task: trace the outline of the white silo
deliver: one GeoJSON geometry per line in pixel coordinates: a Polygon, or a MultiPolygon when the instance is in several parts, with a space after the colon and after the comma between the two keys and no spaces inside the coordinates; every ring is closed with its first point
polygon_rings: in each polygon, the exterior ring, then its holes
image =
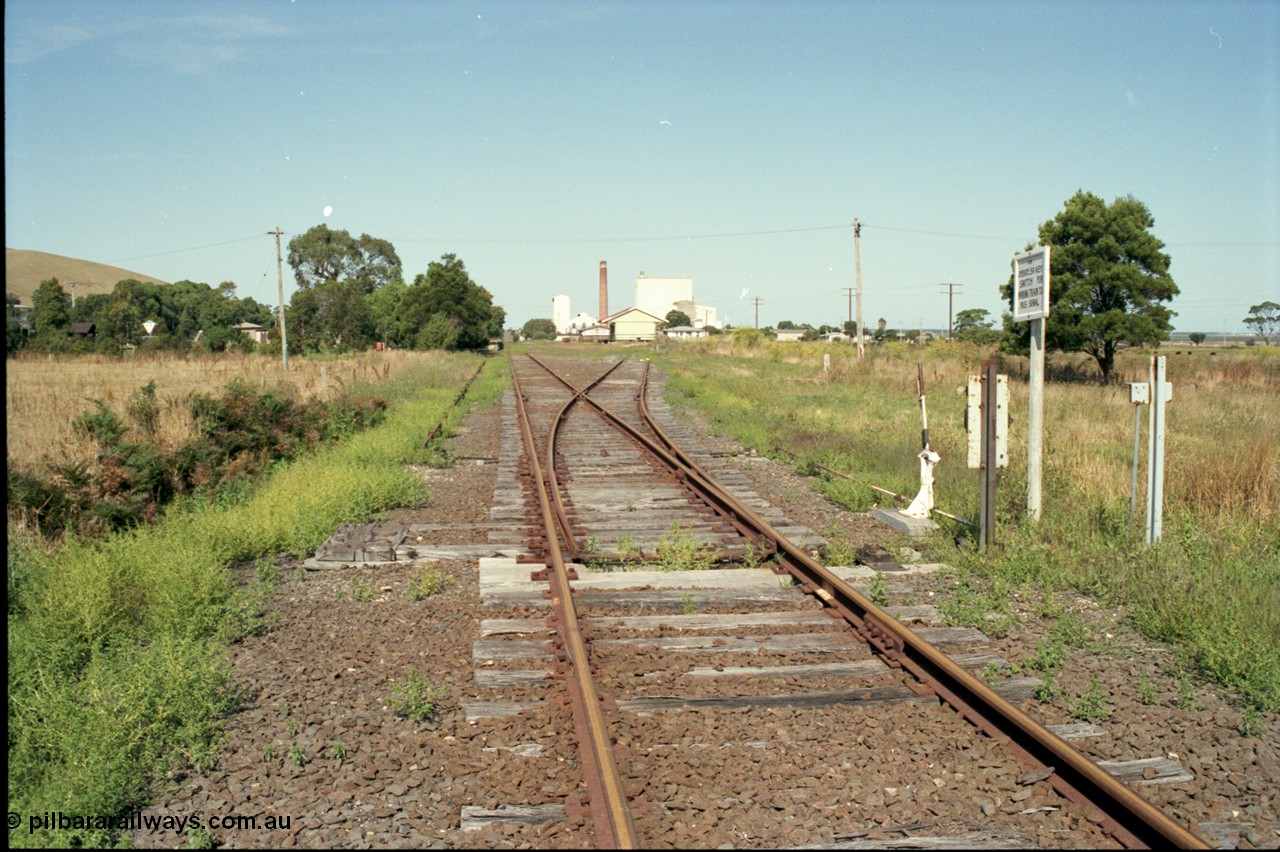
{"type": "Polygon", "coordinates": [[[568,295],[561,294],[554,297],[552,301],[552,319],[558,334],[564,334],[569,331],[571,322],[570,299],[568,295]]]}

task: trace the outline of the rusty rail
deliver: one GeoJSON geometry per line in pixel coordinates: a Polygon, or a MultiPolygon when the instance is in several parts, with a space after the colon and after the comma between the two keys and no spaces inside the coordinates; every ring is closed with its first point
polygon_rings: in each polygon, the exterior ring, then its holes
{"type": "MultiPolygon", "coordinates": [[[[723,489],[673,443],[652,417],[646,405],[648,364],[637,397],[643,419],[660,443],[654,441],[560,378],[556,377],[605,418],[653,452],[740,530],[751,538],[772,543],[782,568],[796,578],[801,588],[841,615],[891,667],[904,669],[917,680],[921,694],[931,694],[948,704],[983,732],[1006,743],[1029,768],[1050,769],[1049,782],[1063,797],[1102,813],[1101,828],[1127,848],[1210,848],[1203,840],[1164,814],[1055,734],[1040,725],[862,595],[783,536],[763,518],[723,489]]],[[[529,354],[529,358],[555,376],[555,372],[529,354]]]]}
{"type": "MultiPolygon", "coordinates": [[[[566,684],[581,756],[581,764],[597,843],[600,848],[635,848],[639,845],[620,774],[617,768],[599,694],[592,675],[589,654],[580,627],[569,576],[558,541],[556,520],[551,505],[560,503],[558,491],[539,463],[536,443],[525,405],[525,399],[516,371],[511,370],[521,434],[530,465],[547,545],[548,568],[546,578],[550,585],[551,602],[562,648],[566,684]]],[[[548,441],[547,451],[548,467],[554,467],[555,436],[567,410],[577,399],[576,395],[561,411],[548,441]]]]}

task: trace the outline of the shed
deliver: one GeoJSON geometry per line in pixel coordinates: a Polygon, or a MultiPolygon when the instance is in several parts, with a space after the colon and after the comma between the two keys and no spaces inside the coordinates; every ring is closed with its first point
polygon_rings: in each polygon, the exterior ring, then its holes
{"type": "Polygon", "coordinates": [[[96,324],[92,322],[79,322],[77,323],[72,323],[70,327],[70,333],[76,336],[92,338],[96,336],[96,324]]]}
{"type": "Polygon", "coordinates": [[[676,326],[665,329],[665,333],[668,339],[685,339],[707,337],[707,332],[705,328],[697,328],[690,326],[676,326]]]}
{"type": "Polygon", "coordinates": [[[605,317],[601,322],[611,328],[611,341],[652,341],[656,336],[658,327],[664,323],[662,319],[637,308],[629,307],[605,317]]]}

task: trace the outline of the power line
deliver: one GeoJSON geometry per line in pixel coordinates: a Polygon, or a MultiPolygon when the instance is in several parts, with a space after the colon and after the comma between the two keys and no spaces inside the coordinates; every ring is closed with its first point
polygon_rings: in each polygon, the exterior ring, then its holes
{"type": "Polygon", "coordinates": [[[113,263],[117,263],[150,258],[216,247],[258,239],[260,235],[255,234],[251,236],[233,239],[211,244],[178,249],[143,255],[128,257],[112,261],[113,263]]]}

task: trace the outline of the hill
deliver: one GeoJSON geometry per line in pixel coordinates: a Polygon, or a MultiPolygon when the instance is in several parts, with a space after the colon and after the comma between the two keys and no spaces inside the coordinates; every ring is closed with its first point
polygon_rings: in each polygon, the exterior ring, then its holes
{"type": "Polygon", "coordinates": [[[6,248],[6,293],[18,296],[22,304],[31,304],[32,295],[40,282],[55,277],[69,293],[74,281],[76,296],[113,292],[118,281],[131,278],[145,282],[160,284],[168,283],[156,278],[113,266],[38,251],[6,248]]]}

